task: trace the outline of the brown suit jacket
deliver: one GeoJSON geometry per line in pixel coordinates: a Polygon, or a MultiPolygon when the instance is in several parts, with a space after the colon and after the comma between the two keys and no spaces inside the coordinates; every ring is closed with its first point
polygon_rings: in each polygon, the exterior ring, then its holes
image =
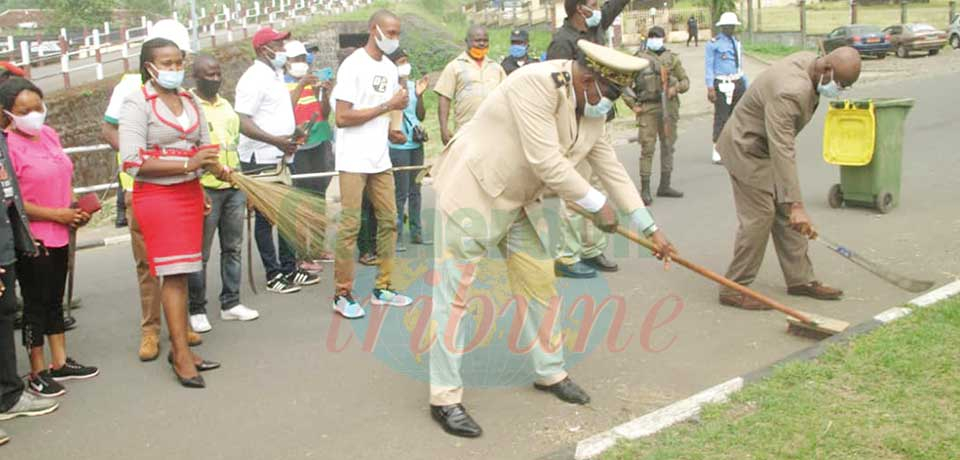
{"type": "Polygon", "coordinates": [[[779,203],[789,203],[802,201],[796,162],[795,140],[799,133],[811,119],[817,108],[819,97],[808,73],[809,68],[817,58],[814,52],[798,52],[780,60],[760,75],[750,86],[739,102],[717,141],[717,148],[730,175],[744,184],[771,192],[779,203]]]}
{"type": "Polygon", "coordinates": [[[644,207],[637,190],[604,134],[605,119],[577,117],[575,96],[571,77],[573,60],[554,60],[524,66],[514,72],[484,100],[474,117],[457,132],[432,170],[439,208],[450,216],[469,216],[482,219],[483,226],[471,225],[463,230],[478,238],[497,238],[503,235],[521,210],[525,209],[532,222],[538,226],[538,204],[544,191],[549,188],[563,199],[574,201],[584,198],[591,184],[574,168],[585,161],[598,177],[613,201],[622,211],[629,212],[644,207]]]}

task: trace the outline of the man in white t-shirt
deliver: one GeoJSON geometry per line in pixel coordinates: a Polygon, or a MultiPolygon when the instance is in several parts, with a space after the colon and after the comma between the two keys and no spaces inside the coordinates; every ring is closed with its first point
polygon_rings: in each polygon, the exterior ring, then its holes
{"type": "Polygon", "coordinates": [[[400,87],[397,67],[385,56],[399,48],[400,20],[394,13],[382,9],[372,15],[368,23],[369,37],[367,44],[353,53],[340,65],[333,94],[337,129],[335,151],[335,165],[339,175],[342,211],[337,237],[335,261],[335,293],[333,309],[344,317],[352,319],[364,316],[365,312],[352,297],[355,266],[353,257],[360,225],[361,204],[365,189],[373,204],[377,220],[377,252],[379,257],[378,274],[373,291],[372,303],[376,305],[409,306],[412,299],[397,293],[390,287],[397,234],[395,186],[389,152],[388,132],[390,125],[390,112],[404,109],[409,101],[406,90],[400,87]]]}
{"type": "MultiPolygon", "coordinates": [[[[281,74],[287,59],[283,43],[290,36],[290,32],[279,32],[268,27],[259,30],[251,40],[257,57],[238,81],[234,107],[240,119],[240,139],[237,147],[242,169],[246,171],[272,169],[281,161],[291,162],[299,146],[292,138],[296,127],[291,95],[281,74]]],[[[280,235],[278,245],[274,246],[272,225],[261,213],[257,212],[254,235],[266,274],[268,291],[285,294],[299,291],[300,287],[320,283],[320,277],[297,268],[295,249],[280,235]]]]}

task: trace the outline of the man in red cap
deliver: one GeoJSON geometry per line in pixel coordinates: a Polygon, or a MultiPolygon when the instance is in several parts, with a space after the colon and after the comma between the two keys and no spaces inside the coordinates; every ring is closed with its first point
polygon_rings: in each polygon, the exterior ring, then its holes
{"type": "MultiPolygon", "coordinates": [[[[243,170],[273,169],[281,160],[291,164],[298,145],[292,137],[296,128],[292,100],[282,74],[287,58],[284,48],[284,41],[290,37],[290,32],[280,32],[268,27],[259,30],[253,37],[252,44],[257,57],[252,66],[241,76],[236,88],[235,109],[240,119],[240,140],[237,148],[243,170]]],[[[274,246],[272,226],[263,215],[257,212],[254,235],[266,274],[268,291],[283,294],[297,292],[304,286],[319,283],[320,277],[297,268],[295,250],[281,235],[278,245],[274,246]]]]}

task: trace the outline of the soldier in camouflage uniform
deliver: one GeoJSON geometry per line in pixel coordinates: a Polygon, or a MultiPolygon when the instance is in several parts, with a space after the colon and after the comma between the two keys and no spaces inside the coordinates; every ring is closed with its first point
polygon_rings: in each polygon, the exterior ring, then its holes
{"type": "Polygon", "coordinates": [[[623,97],[636,114],[639,127],[639,141],[641,145],[640,173],[641,179],[641,196],[645,204],[649,205],[652,201],[650,190],[650,179],[654,154],[658,136],[660,140],[661,164],[661,176],[656,196],[679,198],[684,194],[670,186],[673,167],[674,144],[677,136],[677,124],[680,103],[678,94],[686,92],[689,88],[689,79],[678,56],[664,47],[665,32],[660,26],[654,26],[648,32],[645,48],[636,55],[647,59],[652,63],[638,75],[633,88],[635,98],[623,97]],[[662,90],[661,69],[666,65],[668,76],[668,120],[664,120],[661,98],[662,90]]]}

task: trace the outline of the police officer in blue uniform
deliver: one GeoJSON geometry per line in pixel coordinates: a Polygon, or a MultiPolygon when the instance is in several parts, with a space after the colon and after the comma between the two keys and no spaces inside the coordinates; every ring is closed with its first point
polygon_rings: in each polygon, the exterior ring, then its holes
{"type": "Polygon", "coordinates": [[[747,79],[742,70],[742,44],[734,37],[735,27],[741,24],[734,12],[724,12],[717,23],[721,33],[715,37],[707,44],[705,52],[705,79],[708,92],[708,98],[714,105],[715,110],[712,140],[714,144],[712,159],[715,164],[720,164],[721,158],[715,145],[725,124],[730,117],[735,106],[747,88],[747,79]]]}

